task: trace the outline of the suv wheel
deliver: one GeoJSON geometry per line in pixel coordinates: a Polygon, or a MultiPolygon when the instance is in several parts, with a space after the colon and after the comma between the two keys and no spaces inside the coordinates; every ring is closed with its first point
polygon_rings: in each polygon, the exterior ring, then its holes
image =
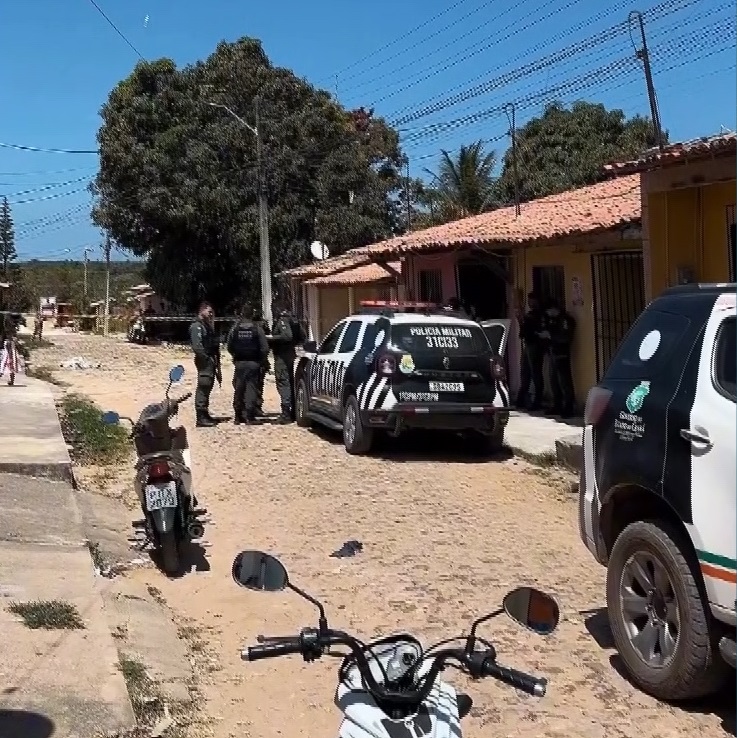
{"type": "Polygon", "coordinates": [[[307,387],[305,380],[301,378],[298,384],[296,396],[295,421],[298,426],[303,428],[310,427],[311,423],[309,416],[308,418],[309,408],[309,399],[307,387]]]}
{"type": "Polygon", "coordinates": [[[355,396],[351,394],[348,398],[344,406],[343,413],[343,436],[345,449],[349,454],[358,455],[366,454],[370,451],[373,440],[373,429],[364,427],[362,423],[358,402],[355,396]]]}
{"type": "Polygon", "coordinates": [[[703,696],[717,690],[726,678],[729,669],[718,654],[715,642],[709,631],[711,614],[698,586],[698,577],[692,557],[682,553],[688,550],[679,531],[664,521],[638,521],[626,527],[614,544],[607,568],[606,594],[609,619],[616,647],[632,680],[644,691],[661,700],[683,700],[703,696]]]}

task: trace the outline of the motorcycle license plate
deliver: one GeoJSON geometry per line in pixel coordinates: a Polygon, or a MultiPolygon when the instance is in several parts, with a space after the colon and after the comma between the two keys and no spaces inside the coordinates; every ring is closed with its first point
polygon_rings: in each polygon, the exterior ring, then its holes
{"type": "Polygon", "coordinates": [[[463,383],[447,382],[429,382],[429,390],[432,392],[464,392],[465,388],[463,383]]]}
{"type": "Polygon", "coordinates": [[[172,481],[163,483],[146,485],[145,494],[146,508],[148,512],[168,508],[176,508],[177,504],[176,483],[172,481]]]}

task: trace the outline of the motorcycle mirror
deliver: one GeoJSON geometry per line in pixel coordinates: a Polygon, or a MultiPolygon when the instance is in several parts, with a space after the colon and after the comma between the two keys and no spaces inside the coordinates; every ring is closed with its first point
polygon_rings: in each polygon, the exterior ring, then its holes
{"type": "Polygon", "coordinates": [[[287,572],[285,568],[277,558],[264,552],[252,550],[241,551],[235,558],[232,567],[232,577],[238,585],[254,591],[268,591],[272,592],[284,590],[289,585],[287,572]]]}
{"type": "Polygon", "coordinates": [[[181,365],[176,365],[170,370],[169,375],[169,381],[172,383],[176,383],[180,381],[185,373],[185,368],[181,365]]]}
{"type": "Polygon", "coordinates": [[[102,423],[105,425],[115,425],[119,424],[120,420],[119,414],[114,411],[107,411],[102,414],[102,423]]]}
{"type": "Polygon", "coordinates": [[[504,597],[503,608],[508,616],[525,627],[541,635],[548,635],[556,629],[560,617],[559,606],[553,597],[539,590],[529,587],[520,587],[511,591],[504,597]]]}

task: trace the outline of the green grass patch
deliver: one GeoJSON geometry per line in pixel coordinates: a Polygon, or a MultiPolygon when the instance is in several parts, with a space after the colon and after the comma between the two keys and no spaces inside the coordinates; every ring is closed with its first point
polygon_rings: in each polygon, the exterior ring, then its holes
{"type": "Polygon", "coordinates": [[[20,617],[28,628],[35,629],[60,630],[77,630],[86,628],[76,607],[69,602],[58,600],[47,601],[15,602],[10,604],[8,608],[10,612],[20,617]]]}
{"type": "Polygon", "coordinates": [[[127,459],[131,447],[126,429],[120,426],[105,425],[102,421],[102,412],[89,398],[76,394],[68,394],[60,401],[60,417],[65,440],[72,447],[71,456],[77,463],[104,466],[116,464],[127,459]]]}

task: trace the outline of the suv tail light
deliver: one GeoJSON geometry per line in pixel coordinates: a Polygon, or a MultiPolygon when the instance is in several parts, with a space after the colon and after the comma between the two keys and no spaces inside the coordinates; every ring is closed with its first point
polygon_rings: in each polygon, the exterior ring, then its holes
{"type": "Polygon", "coordinates": [[[506,379],[506,371],[504,365],[498,357],[495,357],[490,360],[491,370],[492,375],[495,379],[503,381],[506,379]]]}
{"type": "Polygon", "coordinates": [[[395,373],[397,369],[397,362],[395,356],[384,354],[377,359],[376,368],[377,373],[383,376],[389,376],[395,373]]]}
{"type": "Polygon", "coordinates": [[[149,479],[159,479],[170,476],[170,468],[167,461],[155,461],[148,467],[148,473],[149,479]]]}
{"type": "Polygon", "coordinates": [[[612,396],[611,390],[596,386],[591,388],[587,396],[585,407],[584,420],[585,425],[595,425],[598,423],[606,409],[612,396]]]}

